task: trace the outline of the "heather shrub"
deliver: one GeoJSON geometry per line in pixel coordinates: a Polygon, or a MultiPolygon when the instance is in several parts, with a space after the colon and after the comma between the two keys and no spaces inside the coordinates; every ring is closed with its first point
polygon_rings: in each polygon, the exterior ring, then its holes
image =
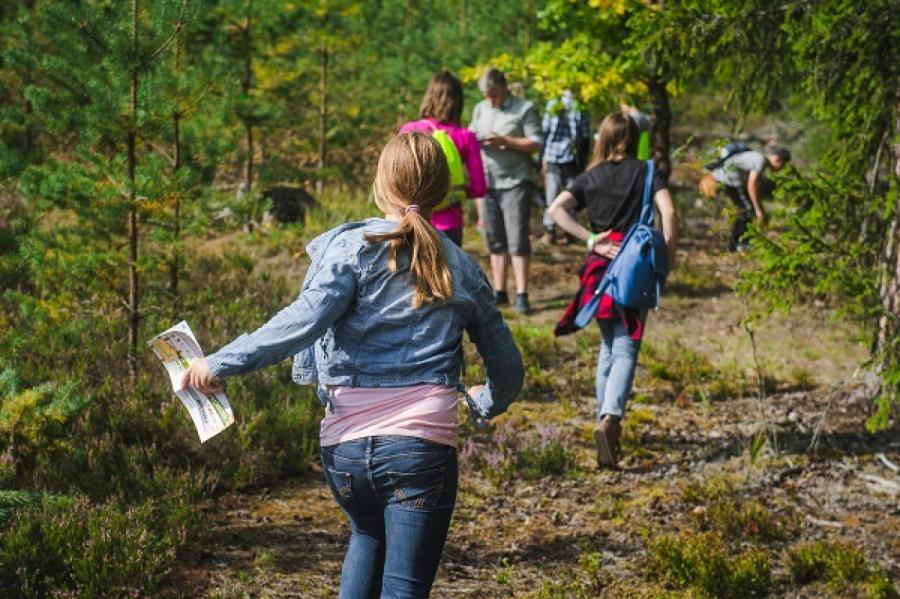
{"type": "Polygon", "coordinates": [[[471,436],[459,453],[465,468],[478,471],[491,480],[498,483],[515,479],[536,479],[547,476],[564,474],[574,467],[575,461],[573,453],[568,447],[569,440],[560,428],[546,425],[531,429],[525,429],[525,424],[510,420],[506,420],[494,430],[489,439],[480,441],[471,436]]]}

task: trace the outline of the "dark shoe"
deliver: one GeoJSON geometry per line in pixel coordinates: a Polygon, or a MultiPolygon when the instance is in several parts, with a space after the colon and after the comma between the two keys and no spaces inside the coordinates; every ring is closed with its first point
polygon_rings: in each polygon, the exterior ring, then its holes
{"type": "Polygon", "coordinates": [[[517,294],[516,298],[515,309],[517,313],[523,314],[527,314],[530,312],[530,308],[527,294],[517,294]]]}
{"type": "Polygon", "coordinates": [[[500,306],[509,304],[509,300],[508,295],[506,291],[499,291],[495,290],[494,293],[495,301],[495,305],[500,306]]]}
{"type": "Polygon", "coordinates": [[[619,444],[622,428],[619,417],[607,416],[594,428],[594,440],[597,451],[597,458],[598,466],[616,469],[619,459],[619,444]]]}

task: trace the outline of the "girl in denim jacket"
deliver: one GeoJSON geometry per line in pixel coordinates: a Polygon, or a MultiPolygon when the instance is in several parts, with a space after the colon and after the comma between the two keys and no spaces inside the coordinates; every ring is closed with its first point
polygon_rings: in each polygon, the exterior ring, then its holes
{"type": "Polygon", "coordinates": [[[299,297],[255,332],[242,335],[209,357],[193,362],[182,381],[208,393],[218,388],[222,378],[249,372],[294,356],[294,380],[318,385],[318,394],[327,407],[320,431],[322,469],[335,498],[350,519],[351,535],[341,574],[340,598],[428,597],[442,552],[457,494],[457,405],[464,329],[484,359],[487,382],[468,394],[470,415],[481,420],[503,412],[521,389],[524,373],[521,356],[494,303],[493,290],[476,262],[428,223],[432,209],[447,195],[450,177],[446,161],[438,143],[425,134],[413,133],[393,137],[381,154],[374,186],[375,203],[386,216],[340,226],[311,242],[307,249],[312,261],[299,297]]]}

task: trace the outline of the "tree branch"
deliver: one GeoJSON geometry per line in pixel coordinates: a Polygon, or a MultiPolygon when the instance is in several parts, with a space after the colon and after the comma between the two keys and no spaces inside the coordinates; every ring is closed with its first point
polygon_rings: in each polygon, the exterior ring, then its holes
{"type": "Polygon", "coordinates": [[[178,36],[185,25],[185,21],[184,17],[188,3],[188,0],[183,0],[176,25],[174,30],[168,39],[152,53],[150,55],[141,65],[145,65],[153,60],[168,48],[171,44],[178,36]]]}

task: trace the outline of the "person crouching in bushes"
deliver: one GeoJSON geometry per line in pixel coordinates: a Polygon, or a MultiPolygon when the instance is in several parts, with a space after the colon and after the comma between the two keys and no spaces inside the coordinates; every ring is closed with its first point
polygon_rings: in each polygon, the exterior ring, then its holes
{"type": "Polygon", "coordinates": [[[327,408],[320,429],[322,471],[337,503],[349,517],[351,534],[341,573],[340,597],[428,597],[445,542],[457,494],[457,410],[463,330],[467,331],[484,361],[487,383],[469,390],[469,408],[485,419],[504,411],[523,386],[524,370],[519,350],[494,303],[493,288],[476,262],[428,223],[432,208],[446,197],[449,184],[448,164],[439,144],[427,134],[415,133],[394,136],[380,155],[374,187],[375,202],[385,217],[344,224],[316,238],[308,246],[311,263],[298,298],[253,333],[241,335],[216,353],[192,363],[182,381],[208,393],[218,387],[222,378],[243,374],[294,356],[294,381],[318,384],[318,394],[327,408]]]}
{"type": "MultiPolygon", "coordinates": [[[[601,124],[592,160],[585,172],[578,176],[568,190],[559,194],[549,209],[550,214],[564,230],[587,243],[588,256],[580,274],[582,289],[564,314],[555,331],[557,335],[575,332],[574,319],[580,306],[577,298],[595,290],[626,233],[640,218],[646,169],[646,163],[636,158],[639,136],[638,127],[632,119],[620,112],[607,115],[601,124]],[[591,230],[585,228],[569,214],[573,210],[579,211],[586,208],[591,230]]],[[[645,328],[647,313],[614,305],[611,296],[603,295],[596,314],[601,333],[601,344],[596,374],[597,420],[594,433],[599,466],[616,467],[619,460],[619,443],[622,429],[621,422],[632,387],[637,358],[645,328]]],[[[668,251],[669,266],[673,265],[678,226],[676,213],[664,176],[657,173],[652,183],[652,199],[661,216],[663,231],[668,251]]]]}

